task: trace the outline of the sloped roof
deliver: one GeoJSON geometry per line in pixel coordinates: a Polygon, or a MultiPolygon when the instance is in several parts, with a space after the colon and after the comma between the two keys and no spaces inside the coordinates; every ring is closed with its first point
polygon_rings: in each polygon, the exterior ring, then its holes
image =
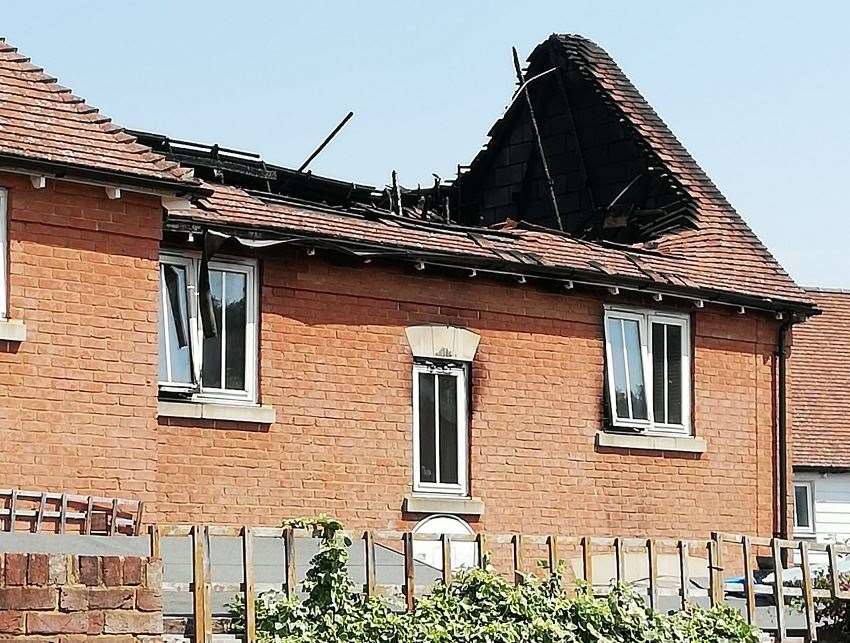
{"type": "MultiPolygon", "coordinates": [[[[441,258],[453,264],[489,267],[519,274],[584,278],[603,285],[614,283],[670,292],[704,293],[704,299],[729,301],[736,293],[732,289],[695,278],[689,258],[685,255],[576,239],[565,234],[521,223],[497,229],[468,227],[417,220],[379,210],[330,208],[294,200],[252,193],[235,186],[206,183],[202,186],[211,191],[211,195],[178,204],[167,204],[169,222],[191,222],[226,230],[241,229],[292,236],[303,241],[332,241],[354,250],[390,256],[426,257],[437,264],[441,258]]],[[[782,302],[763,297],[764,306],[780,309],[782,302]]],[[[790,307],[805,308],[798,300],[790,307]]]]}
{"type": "Polygon", "coordinates": [[[832,290],[810,289],[809,293],[823,313],[794,328],[791,356],[789,361],[794,465],[822,467],[850,467],[850,290],[832,290]]]}
{"type": "MultiPolygon", "coordinates": [[[[601,99],[600,107],[609,109],[608,124],[614,123],[644,156],[644,167],[653,170],[663,168],[672,184],[692,201],[696,230],[681,226],[647,243],[634,243],[635,247],[652,248],[669,255],[683,257],[687,267],[683,268],[691,281],[709,286],[752,295],[808,301],[808,296],[791,278],[729,203],[611,57],[598,45],[580,36],[554,34],[536,48],[529,58],[531,64],[526,78],[551,70],[553,64],[560,69],[535,85],[534,99],[540,107],[546,104],[546,92],[551,93],[549,100],[559,99],[558,90],[570,94],[566,79],[578,73],[601,99]]],[[[491,128],[488,143],[472,162],[467,176],[474,176],[487,166],[511,122],[524,108],[524,102],[515,100],[504,117],[491,128]]],[[[551,136],[547,140],[546,155],[553,158],[562,153],[551,136]]],[[[633,175],[625,174],[614,192],[627,185],[633,175]]],[[[608,158],[611,168],[618,161],[608,158]]],[[[618,170],[626,169],[624,163],[618,170]]]]}
{"type": "Polygon", "coordinates": [[[728,277],[735,287],[744,292],[772,291],[793,298],[806,296],[762,243],[610,56],[596,44],[579,36],[562,35],[554,37],[568,53],[579,58],[586,70],[605,92],[606,96],[623,115],[655,154],[658,160],[676,179],[697,204],[698,230],[682,230],[659,241],[658,249],[699,255],[699,261],[694,262],[693,269],[708,279],[728,277]]]}
{"type": "Polygon", "coordinates": [[[192,171],[137,143],[135,139],[61,85],[0,37],[0,163],[7,167],[19,162],[29,168],[32,163],[44,163],[63,168],[70,174],[76,170],[115,175],[153,184],[193,186],[192,171]]]}

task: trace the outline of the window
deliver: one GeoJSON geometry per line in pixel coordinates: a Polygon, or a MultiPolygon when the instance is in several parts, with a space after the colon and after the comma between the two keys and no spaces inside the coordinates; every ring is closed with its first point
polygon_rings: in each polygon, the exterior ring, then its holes
{"type": "Polygon", "coordinates": [[[0,188],[0,319],[6,319],[8,316],[7,304],[8,300],[8,230],[7,207],[7,192],[5,188],[0,188]]]}
{"type": "Polygon", "coordinates": [[[461,367],[418,363],[414,365],[413,378],[414,460],[414,491],[439,493],[466,496],[468,489],[467,446],[467,387],[465,370],[461,367]]]}
{"type": "Polygon", "coordinates": [[[814,534],[813,492],[813,482],[794,482],[794,523],[795,533],[800,534],[814,534]]]}
{"type": "Polygon", "coordinates": [[[687,316],[645,311],[611,309],[606,310],[605,319],[607,378],[611,415],[614,426],[637,428],[652,432],[677,434],[690,433],[690,347],[689,320],[687,316]]]}
{"type": "Polygon", "coordinates": [[[199,287],[200,258],[194,255],[167,255],[160,258],[160,324],[159,384],[161,393],[190,395],[199,399],[239,402],[256,402],[256,365],[257,351],[256,328],[257,309],[256,284],[256,264],[248,260],[218,260],[209,262],[209,305],[216,333],[205,333],[200,311],[201,305],[199,287]]]}

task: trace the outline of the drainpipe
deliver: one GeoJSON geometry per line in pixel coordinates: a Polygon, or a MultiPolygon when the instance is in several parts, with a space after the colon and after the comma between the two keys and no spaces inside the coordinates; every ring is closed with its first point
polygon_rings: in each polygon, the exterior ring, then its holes
{"type": "Polygon", "coordinates": [[[778,487],[779,505],[778,536],[783,539],[787,539],[790,533],[788,521],[788,455],[787,422],[787,341],[788,331],[797,320],[793,314],[789,321],[782,323],[778,330],[777,344],[778,348],[778,407],[777,412],[778,434],[777,438],[778,460],[778,487]]]}

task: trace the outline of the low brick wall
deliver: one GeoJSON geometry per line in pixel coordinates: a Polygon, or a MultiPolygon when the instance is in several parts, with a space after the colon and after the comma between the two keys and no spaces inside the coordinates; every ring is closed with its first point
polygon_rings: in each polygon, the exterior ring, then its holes
{"type": "Polygon", "coordinates": [[[32,641],[81,641],[93,639],[107,641],[159,641],[163,630],[162,607],[162,568],[160,560],[137,557],[7,553],[0,556],[0,639],[18,639],[32,641]]]}

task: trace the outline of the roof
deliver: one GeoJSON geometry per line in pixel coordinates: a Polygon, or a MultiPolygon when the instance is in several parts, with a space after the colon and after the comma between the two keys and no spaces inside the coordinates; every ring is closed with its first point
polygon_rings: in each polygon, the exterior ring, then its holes
{"type": "MultiPolygon", "coordinates": [[[[193,223],[224,231],[247,230],[266,238],[284,238],[309,244],[326,245],[363,255],[379,255],[456,266],[482,267],[520,275],[582,280],[599,285],[618,284],[656,292],[702,294],[706,300],[732,301],[734,293],[693,278],[690,259],[685,255],[582,240],[538,226],[521,223],[496,229],[469,227],[413,219],[382,210],[333,208],[218,184],[203,184],[213,194],[198,199],[168,203],[168,228],[193,223]]],[[[782,302],[761,300],[765,308],[782,308],[782,302]]]]}
{"type": "Polygon", "coordinates": [[[794,465],[817,467],[850,467],[850,290],[808,289],[809,294],[814,298],[823,314],[794,327],[792,348],[789,362],[794,465]]]}
{"type": "MultiPolygon", "coordinates": [[[[603,101],[595,112],[609,110],[607,121],[597,124],[610,153],[597,154],[607,175],[634,169],[634,158],[617,166],[611,155],[612,126],[622,130],[622,135],[631,139],[637,151],[645,156],[641,170],[652,171],[662,167],[676,191],[691,198],[695,218],[695,229],[681,226],[646,243],[637,243],[636,247],[652,247],[666,255],[684,257],[682,269],[690,281],[717,288],[764,297],[771,297],[810,302],[810,298],[790,277],[734,209],[610,56],[596,44],[580,36],[555,34],[537,48],[528,59],[532,62],[525,78],[555,65],[560,67],[561,77],[552,74],[535,85],[534,102],[541,109],[560,98],[558,88],[569,93],[574,86],[568,82],[572,76],[583,78],[603,101]]],[[[509,127],[510,121],[507,114],[491,129],[489,142],[471,164],[469,174],[474,174],[477,166],[485,164],[500,140],[500,129],[509,127]]],[[[613,194],[617,194],[633,177],[625,173],[613,187],[613,194]]],[[[554,158],[562,151],[550,142],[546,148],[546,156],[554,158]]],[[[523,108],[523,101],[514,101],[509,111],[523,108]]],[[[572,99],[586,98],[566,96],[567,110],[572,99]]],[[[572,144],[581,148],[583,142],[577,138],[572,144]]],[[[575,126],[581,128],[581,123],[576,119],[575,126]]],[[[597,105],[588,105],[588,112],[597,105]]]]}
{"type": "Polygon", "coordinates": [[[97,176],[126,179],[131,184],[174,186],[194,186],[192,171],[137,143],[135,139],[61,85],[5,41],[0,38],[0,163],[6,167],[19,166],[28,169],[40,166],[69,174],[77,172],[93,178],[97,176]]]}

